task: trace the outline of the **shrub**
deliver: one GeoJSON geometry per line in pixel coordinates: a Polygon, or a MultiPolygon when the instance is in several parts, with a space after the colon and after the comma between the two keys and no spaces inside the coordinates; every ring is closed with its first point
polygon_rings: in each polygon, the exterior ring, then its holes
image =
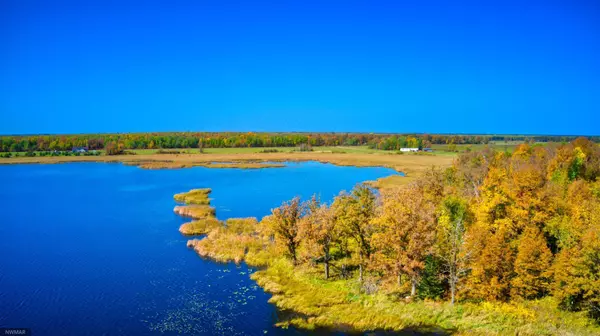
{"type": "Polygon", "coordinates": [[[311,145],[306,143],[301,143],[303,144],[299,144],[296,148],[295,151],[305,152],[309,151],[313,151],[312,147],[311,145]]]}
{"type": "Polygon", "coordinates": [[[155,153],[158,154],[181,154],[181,151],[177,150],[170,150],[160,149],[155,153]]]}

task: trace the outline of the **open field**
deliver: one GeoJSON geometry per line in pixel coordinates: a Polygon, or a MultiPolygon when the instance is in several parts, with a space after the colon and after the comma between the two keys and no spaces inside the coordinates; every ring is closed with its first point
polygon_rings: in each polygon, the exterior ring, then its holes
{"type": "MultiPolygon", "coordinates": [[[[511,152],[524,141],[492,141],[487,144],[434,144],[430,146],[434,151],[435,154],[446,155],[456,155],[459,153],[471,150],[476,151],[488,146],[497,150],[511,152]]],[[[228,147],[224,148],[204,148],[202,154],[239,154],[268,153],[295,153],[299,152],[297,147],[228,147]]],[[[311,152],[320,153],[345,153],[350,154],[354,153],[371,154],[379,153],[384,154],[396,153],[399,151],[393,150],[389,150],[373,149],[366,146],[313,146],[311,152]]],[[[201,154],[199,148],[174,148],[170,149],[128,149],[126,152],[138,155],[144,155],[157,154],[161,155],[178,154],[201,154]]],[[[27,152],[11,152],[15,157],[26,156],[27,152]]],[[[34,151],[37,157],[43,153],[47,154],[49,152],[34,151]]],[[[545,146],[549,142],[538,142],[534,144],[545,146]]],[[[105,150],[97,150],[99,155],[105,155],[105,150]]]]}
{"type": "MultiPolygon", "coordinates": [[[[267,153],[271,152],[276,153],[293,153],[298,152],[296,147],[242,147],[238,148],[203,148],[203,154],[239,154],[262,153],[267,153]]],[[[389,153],[390,151],[381,150],[368,148],[368,146],[320,146],[318,147],[313,147],[311,152],[334,153],[389,153]]],[[[130,151],[136,154],[159,154],[157,149],[138,149],[130,151]]],[[[199,149],[195,148],[191,149],[172,149],[188,154],[200,154],[199,149]]]]}
{"type": "MultiPolygon", "coordinates": [[[[469,150],[474,151],[481,150],[487,146],[496,150],[501,151],[513,152],[518,145],[523,144],[523,141],[510,141],[506,142],[502,141],[498,141],[494,142],[490,142],[489,144],[459,144],[455,145],[441,144],[435,144],[431,146],[436,154],[445,155],[455,155],[469,150]]],[[[548,144],[547,142],[539,142],[534,144],[544,146],[548,144]]]]}

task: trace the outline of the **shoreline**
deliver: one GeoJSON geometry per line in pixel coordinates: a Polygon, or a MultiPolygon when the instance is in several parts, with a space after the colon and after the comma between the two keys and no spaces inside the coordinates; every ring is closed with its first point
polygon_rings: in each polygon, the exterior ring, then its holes
{"type": "Polygon", "coordinates": [[[406,300],[389,293],[366,294],[361,291],[356,279],[322,279],[311,267],[294,265],[280,254],[279,248],[259,233],[261,226],[265,225],[266,217],[261,220],[253,218],[230,218],[212,223],[199,223],[199,227],[189,232],[181,228],[180,233],[187,239],[186,247],[201,258],[220,264],[234,263],[238,265],[243,263],[258,270],[249,277],[270,296],[269,302],[279,311],[285,313],[285,317],[277,320],[275,326],[282,328],[292,327],[307,331],[327,330],[333,332],[343,332],[360,334],[374,332],[449,335],[485,335],[520,334],[531,335],[546,332],[558,326],[546,317],[555,314],[575,324],[562,331],[577,331],[584,335],[591,334],[596,330],[581,313],[559,312],[553,310],[556,304],[551,297],[542,300],[506,303],[500,302],[488,302],[482,303],[466,302],[453,305],[446,301],[420,301],[406,300]]]}
{"type": "Polygon", "coordinates": [[[281,168],[287,162],[306,162],[311,161],[332,164],[338,166],[369,167],[382,167],[392,169],[405,175],[401,178],[394,174],[369,182],[373,187],[380,188],[394,187],[406,184],[421,173],[433,166],[442,167],[449,167],[452,163],[455,157],[444,155],[426,155],[383,153],[338,153],[316,152],[289,152],[285,153],[234,153],[178,154],[148,154],[103,156],[66,156],[44,157],[26,157],[4,158],[0,159],[0,165],[23,164],[51,164],[84,162],[107,163],[119,163],[136,166],[142,169],[179,169],[195,167],[203,167],[217,169],[227,168],[244,169],[281,168]]]}

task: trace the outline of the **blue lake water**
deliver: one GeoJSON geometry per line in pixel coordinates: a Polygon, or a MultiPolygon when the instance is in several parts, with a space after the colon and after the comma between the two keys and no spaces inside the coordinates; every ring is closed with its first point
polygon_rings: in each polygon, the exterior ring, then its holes
{"type": "Polygon", "coordinates": [[[0,210],[2,214],[0,225],[0,327],[31,328],[33,335],[293,335],[303,333],[294,329],[282,330],[272,326],[277,320],[277,310],[267,302],[270,296],[248,278],[251,270],[244,265],[220,264],[202,259],[186,247],[186,239],[179,234],[178,227],[186,221],[173,213],[173,194],[195,188],[211,187],[213,191],[211,197],[219,218],[255,216],[261,218],[284,201],[298,195],[306,199],[316,192],[324,200],[330,200],[342,189],[350,190],[356,183],[394,174],[391,169],[344,167],[310,162],[288,164],[287,167],[255,170],[195,168],[175,170],[145,170],[120,164],[80,163],[53,165],[0,165],[0,210]]]}

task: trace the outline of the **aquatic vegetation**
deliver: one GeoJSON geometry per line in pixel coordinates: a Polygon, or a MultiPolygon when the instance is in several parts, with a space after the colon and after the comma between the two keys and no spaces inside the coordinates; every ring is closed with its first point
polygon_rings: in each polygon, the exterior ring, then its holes
{"type": "Polygon", "coordinates": [[[194,218],[195,220],[184,224],[180,226],[179,231],[184,235],[199,235],[206,234],[212,231],[212,230],[223,226],[224,223],[215,218],[215,208],[210,206],[210,200],[208,197],[211,191],[210,187],[202,189],[193,189],[187,192],[174,195],[174,199],[177,201],[189,204],[184,206],[175,206],[174,212],[182,216],[194,218]]]}
{"type": "Polygon", "coordinates": [[[163,333],[173,333],[199,335],[201,334],[220,335],[244,335],[234,327],[234,320],[244,317],[245,313],[238,308],[249,303],[254,298],[249,294],[255,290],[238,283],[238,294],[232,296],[227,300],[214,300],[197,288],[193,288],[185,290],[181,293],[171,298],[167,309],[156,311],[154,306],[152,310],[148,310],[147,316],[143,321],[151,331],[155,331],[163,333]]]}
{"type": "Polygon", "coordinates": [[[266,237],[262,237],[255,231],[257,221],[253,218],[249,219],[231,219],[227,220],[226,225],[216,228],[209,232],[205,238],[201,239],[196,239],[188,241],[187,246],[203,257],[210,258],[219,262],[231,262],[240,263],[245,260],[248,265],[257,266],[263,266],[268,264],[268,260],[277,255],[276,248],[266,237]]]}
{"type": "Polygon", "coordinates": [[[239,235],[242,234],[252,234],[257,231],[258,221],[255,217],[249,217],[247,218],[231,218],[227,219],[225,223],[225,227],[227,228],[228,232],[234,233],[239,235]]]}
{"type": "MultiPolygon", "coordinates": [[[[176,169],[189,168],[197,166],[197,164],[191,163],[182,162],[174,161],[153,161],[141,162],[131,161],[129,162],[125,162],[126,164],[138,166],[139,168],[146,169],[176,169]]],[[[163,155],[168,155],[167,153],[163,155]]],[[[161,154],[156,154],[159,155],[161,154]]]]}
{"type": "Polygon", "coordinates": [[[197,252],[200,256],[210,258],[219,262],[228,262],[232,261],[239,264],[244,258],[251,244],[255,243],[255,240],[249,236],[234,236],[224,233],[222,229],[209,231],[207,238],[203,239],[196,239],[188,241],[187,246],[197,252]]]}
{"type": "Polygon", "coordinates": [[[208,168],[228,168],[249,169],[273,168],[278,168],[285,167],[285,164],[277,163],[253,162],[210,162],[212,163],[200,164],[197,165],[208,168]]]}
{"type": "Polygon", "coordinates": [[[212,190],[209,188],[204,188],[202,189],[193,189],[187,192],[175,194],[174,198],[176,201],[188,204],[205,205],[210,204],[210,200],[208,196],[212,190]]]}
{"type": "Polygon", "coordinates": [[[187,205],[185,206],[177,206],[174,208],[174,212],[182,216],[187,217],[198,219],[206,218],[207,217],[211,217],[215,215],[215,209],[208,205],[187,205]]]}
{"type": "Polygon", "coordinates": [[[191,222],[185,223],[180,226],[179,231],[184,235],[201,235],[206,234],[210,232],[214,229],[224,224],[222,222],[213,217],[206,217],[208,218],[198,219],[191,222]]]}
{"type": "Polygon", "coordinates": [[[380,190],[401,187],[410,184],[414,180],[413,176],[390,175],[386,177],[380,178],[374,181],[368,181],[367,183],[371,186],[380,190]]]}

